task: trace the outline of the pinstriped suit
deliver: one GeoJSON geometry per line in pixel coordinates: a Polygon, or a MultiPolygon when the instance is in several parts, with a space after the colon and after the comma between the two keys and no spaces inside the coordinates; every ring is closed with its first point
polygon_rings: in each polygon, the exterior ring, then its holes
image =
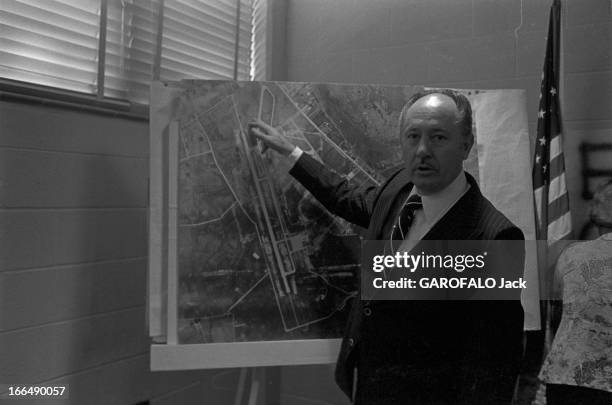
{"type": "MultiPolygon", "coordinates": [[[[509,404],[520,365],[523,318],[522,309],[518,301],[475,302],[389,301],[369,301],[354,300],[336,367],[336,382],[350,398],[353,391],[353,369],[358,368],[358,381],[355,402],[359,404],[393,404],[397,403],[424,404],[509,404]]],[[[402,169],[396,172],[381,186],[365,188],[355,187],[311,157],[303,154],[289,173],[312,193],[329,211],[355,224],[367,229],[366,239],[387,239],[392,225],[397,217],[401,204],[412,188],[409,171],[402,169]]],[[[523,234],[481,194],[475,180],[466,173],[470,188],[429,231],[422,240],[500,240],[523,239],[523,234]]],[[[516,273],[522,275],[524,252],[516,252],[516,273]]]]}

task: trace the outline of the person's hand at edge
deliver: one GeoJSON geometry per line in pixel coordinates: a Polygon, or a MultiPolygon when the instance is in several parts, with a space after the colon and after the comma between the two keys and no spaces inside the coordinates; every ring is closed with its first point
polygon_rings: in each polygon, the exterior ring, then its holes
{"type": "Polygon", "coordinates": [[[287,156],[297,147],[289,141],[286,137],[280,134],[280,132],[273,127],[260,120],[248,123],[249,134],[262,142],[263,146],[262,154],[268,148],[273,150],[284,156],[287,156]]]}

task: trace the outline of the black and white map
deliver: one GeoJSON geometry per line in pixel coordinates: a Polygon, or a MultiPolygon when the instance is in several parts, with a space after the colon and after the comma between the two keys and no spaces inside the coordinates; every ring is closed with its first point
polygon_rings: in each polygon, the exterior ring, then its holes
{"type": "MultiPolygon", "coordinates": [[[[174,118],[179,124],[178,209],[178,343],[198,343],[333,338],[341,336],[348,313],[348,301],[356,295],[360,248],[360,229],[330,214],[300,185],[288,174],[290,162],[272,152],[261,153],[259,146],[248,136],[248,122],[259,119],[275,127],[295,144],[356,184],[377,185],[401,162],[398,133],[398,119],[402,106],[413,91],[412,87],[259,82],[183,81],[181,96],[176,100],[174,118]]],[[[477,175],[477,162],[474,156],[473,164],[477,175]]]]}

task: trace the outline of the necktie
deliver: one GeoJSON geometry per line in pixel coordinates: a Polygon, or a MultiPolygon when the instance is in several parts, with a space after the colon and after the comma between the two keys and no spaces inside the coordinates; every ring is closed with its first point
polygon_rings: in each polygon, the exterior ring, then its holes
{"type": "Polygon", "coordinates": [[[421,197],[415,194],[414,194],[409,197],[400,211],[399,215],[393,227],[392,234],[392,241],[400,241],[406,239],[410,227],[414,219],[415,211],[423,208],[421,197]]]}

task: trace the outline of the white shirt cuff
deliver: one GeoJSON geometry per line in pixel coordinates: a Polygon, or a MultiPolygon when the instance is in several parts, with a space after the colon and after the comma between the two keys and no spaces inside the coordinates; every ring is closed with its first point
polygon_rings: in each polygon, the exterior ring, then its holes
{"type": "Polygon", "coordinates": [[[288,156],[288,158],[292,166],[297,162],[303,153],[304,153],[302,149],[296,146],[288,156]]]}

